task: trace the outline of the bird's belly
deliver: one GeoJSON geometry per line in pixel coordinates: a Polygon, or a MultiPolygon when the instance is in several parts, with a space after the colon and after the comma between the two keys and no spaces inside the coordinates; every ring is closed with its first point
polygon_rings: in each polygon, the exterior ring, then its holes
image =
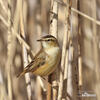
{"type": "Polygon", "coordinates": [[[56,69],[57,65],[57,61],[58,63],[57,58],[57,57],[52,59],[50,59],[52,58],[48,59],[48,62],[42,66],[37,69],[37,70],[32,73],[36,75],[45,76],[50,74],[56,69]]]}

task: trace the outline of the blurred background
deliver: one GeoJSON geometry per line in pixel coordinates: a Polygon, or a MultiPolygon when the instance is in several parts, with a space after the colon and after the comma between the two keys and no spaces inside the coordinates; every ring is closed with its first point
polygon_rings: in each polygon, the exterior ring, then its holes
{"type": "MultiPolygon", "coordinates": [[[[65,74],[69,76],[66,79],[70,81],[63,85],[67,85],[67,91],[71,98],[63,97],[63,95],[61,100],[74,100],[76,99],[72,99],[76,95],[71,95],[76,91],[73,90],[74,86],[77,86],[77,90],[76,94],[77,98],[81,100],[100,100],[100,61],[99,63],[100,55],[100,19],[100,0],[0,0],[0,100],[50,100],[50,99],[46,99],[47,91],[48,89],[44,90],[43,87],[44,88],[41,84],[41,80],[37,78],[38,77],[31,74],[25,77],[18,78],[16,77],[18,73],[20,73],[23,69],[25,59],[23,55],[27,54],[26,57],[27,57],[26,66],[32,59],[31,54],[35,55],[39,50],[41,46],[36,40],[40,38],[41,36],[52,33],[50,27],[55,29],[57,27],[56,34],[51,34],[57,37],[60,45],[61,50],[63,50],[64,41],[64,35],[67,32],[65,28],[69,27],[69,38],[70,42],[66,44],[65,48],[67,56],[67,52],[70,55],[71,55],[70,49],[73,45],[73,51],[75,55],[75,58],[73,58],[71,66],[65,63],[64,65],[67,70],[67,74],[65,74]],[[52,18],[52,14],[57,15],[57,26],[55,26],[55,27],[51,25],[53,18],[55,19],[54,16],[52,18]],[[74,68],[74,64],[76,67],[77,79],[73,78],[72,80],[71,77],[71,73],[73,77],[73,74],[76,71],[72,72],[70,71],[74,68]],[[52,10],[55,3],[53,2],[56,2],[57,8],[57,14],[52,10]],[[71,8],[68,13],[67,11],[68,7],[68,1],[72,2],[71,8]],[[74,80],[78,81],[77,85],[73,85],[74,80]],[[28,86],[27,80],[32,83],[28,86]],[[69,22],[68,24],[67,18],[69,18],[69,22]]],[[[60,93],[56,94],[56,99],[51,99],[52,100],[58,100],[57,97],[60,93]]],[[[60,78],[58,76],[57,82],[59,83],[60,78]]],[[[70,57],[69,55],[67,62],[68,61],[70,61],[70,57]]],[[[65,92],[65,88],[63,88],[63,92],[65,92]]],[[[62,59],[63,55],[61,58],[61,62],[63,62],[62,59]]],[[[60,66],[59,64],[58,73],[59,71],[60,66]]],[[[44,83],[42,84],[48,84],[46,83],[42,82],[44,83]]],[[[61,86],[59,85],[58,89],[61,86]]],[[[67,42],[68,40],[65,39],[67,42]]],[[[64,54],[65,55],[63,52],[62,55],[64,54]]],[[[60,74],[57,75],[60,76],[60,74]]],[[[76,75],[75,73],[74,76],[76,75]]]]}

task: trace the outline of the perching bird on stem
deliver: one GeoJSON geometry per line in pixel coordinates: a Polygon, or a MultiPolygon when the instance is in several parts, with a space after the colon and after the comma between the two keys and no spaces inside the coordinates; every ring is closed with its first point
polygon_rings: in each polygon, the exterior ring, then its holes
{"type": "Polygon", "coordinates": [[[42,46],[42,47],[38,53],[36,55],[32,61],[24,68],[23,72],[22,72],[16,77],[19,77],[25,74],[26,73],[31,72],[35,75],[46,76],[52,73],[56,68],[60,60],[60,51],[59,44],[57,40],[54,36],[50,35],[45,35],[47,36],[43,36],[41,39],[37,40],[37,41],[41,42],[42,46]]]}

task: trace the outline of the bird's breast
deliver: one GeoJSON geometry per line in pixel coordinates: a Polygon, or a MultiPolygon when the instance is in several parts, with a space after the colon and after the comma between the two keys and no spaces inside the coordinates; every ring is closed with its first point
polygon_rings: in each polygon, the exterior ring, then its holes
{"type": "Polygon", "coordinates": [[[46,63],[35,71],[34,74],[42,76],[48,75],[52,73],[56,68],[59,62],[59,57],[60,59],[59,54],[60,56],[60,51],[58,47],[54,47],[56,48],[52,48],[45,51],[47,55],[46,59],[46,63]]]}
{"type": "Polygon", "coordinates": [[[53,47],[49,49],[46,49],[45,51],[49,56],[53,56],[53,57],[57,55],[58,55],[59,51],[60,51],[59,47],[53,47]]]}
{"type": "Polygon", "coordinates": [[[60,51],[59,47],[54,47],[49,49],[45,52],[49,55],[48,59],[48,63],[52,66],[58,61],[60,51]]]}

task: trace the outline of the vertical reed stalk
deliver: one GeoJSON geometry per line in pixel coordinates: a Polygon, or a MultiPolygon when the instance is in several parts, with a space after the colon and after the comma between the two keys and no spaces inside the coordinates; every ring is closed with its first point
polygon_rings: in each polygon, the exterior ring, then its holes
{"type": "MultiPolygon", "coordinates": [[[[24,21],[25,23],[24,18],[26,18],[22,15],[24,14],[23,11],[24,7],[23,9],[23,2],[27,2],[24,0],[20,0],[20,7],[21,5],[20,10],[20,28],[22,37],[25,39],[25,26],[24,21]]],[[[27,90],[28,100],[31,100],[32,99],[31,88],[31,82],[30,78],[29,73],[26,73],[25,75],[25,79],[27,86],[27,90]]],[[[22,48],[23,58],[24,66],[25,68],[28,64],[27,52],[26,48],[22,43],[22,48]]],[[[25,14],[25,16],[26,16],[26,15],[25,14]]]]}
{"type": "Polygon", "coordinates": [[[66,65],[65,64],[66,52],[66,48],[68,44],[68,36],[70,33],[70,15],[71,11],[70,13],[71,8],[70,10],[71,6],[71,1],[69,0],[67,0],[65,1],[68,6],[65,7],[65,22],[64,31],[63,42],[62,51],[61,64],[60,76],[60,80],[58,94],[58,100],[62,100],[63,90],[64,74],[65,66],[68,66],[66,65]]]}
{"type": "Polygon", "coordinates": [[[11,74],[11,69],[13,57],[12,53],[11,53],[13,49],[12,46],[13,45],[12,41],[13,43],[12,38],[13,38],[11,30],[11,7],[10,9],[11,5],[11,0],[8,0],[8,6],[9,4],[8,9],[8,48],[7,57],[8,55],[7,61],[7,65],[5,66],[7,66],[6,70],[7,74],[8,84],[7,83],[8,87],[8,96],[9,100],[12,100],[12,87],[11,74]]]}
{"type": "MultiPolygon", "coordinates": [[[[79,38],[79,33],[78,29],[79,31],[78,27],[79,29],[78,25],[79,27],[78,20],[78,14],[74,12],[71,13],[72,17],[72,21],[71,24],[72,28],[71,33],[72,31],[72,40],[73,54],[73,59],[71,63],[72,67],[72,76],[73,80],[72,81],[73,89],[72,98],[75,100],[79,100],[78,93],[79,95],[79,67],[78,63],[79,49],[79,43],[78,38],[79,40],[78,36],[79,38]]],[[[74,1],[72,1],[72,6],[77,9],[78,9],[78,0],[74,1]]]]}
{"type": "MultiPolygon", "coordinates": [[[[49,34],[50,34],[56,37],[57,39],[58,31],[58,3],[56,1],[52,0],[51,1],[51,6],[50,10],[51,8],[50,17],[50,21],[49,34]]],[[[57,89],[56,88],[52,88],[50,84],[48,84],[48,91],[47,100],[57,100],[57,89]]],[[[49,80],[50,80],[49,82],[51,83],[53,87],[57,87],[57,78],[56,80],[57,76],[57,72],[56,70],[55,75],[53,74],[49,76],[49,80]],[[51,78],[52,79],[50,79],[50,78],[51,78]]]]}
{"type": "MultiPolygon", "coordinates": [[[[83,83],[83,81],[82,76],[83,78],[82,73],[82,59],[83,61],[82,56],[82,39],[81,26],[80,27],[81,24],[79,19],[79,32],[78,36],[79,34],[78,41],[79,45],[78,46],[79,55],[78,60],[79,74],[79,92],[82,91],[83,83]]],[[[82,100],[82,96],[80,99],[82,100]]],[[[79,16],[79,18],[80,18],[80,17],[79,16]]]]}

